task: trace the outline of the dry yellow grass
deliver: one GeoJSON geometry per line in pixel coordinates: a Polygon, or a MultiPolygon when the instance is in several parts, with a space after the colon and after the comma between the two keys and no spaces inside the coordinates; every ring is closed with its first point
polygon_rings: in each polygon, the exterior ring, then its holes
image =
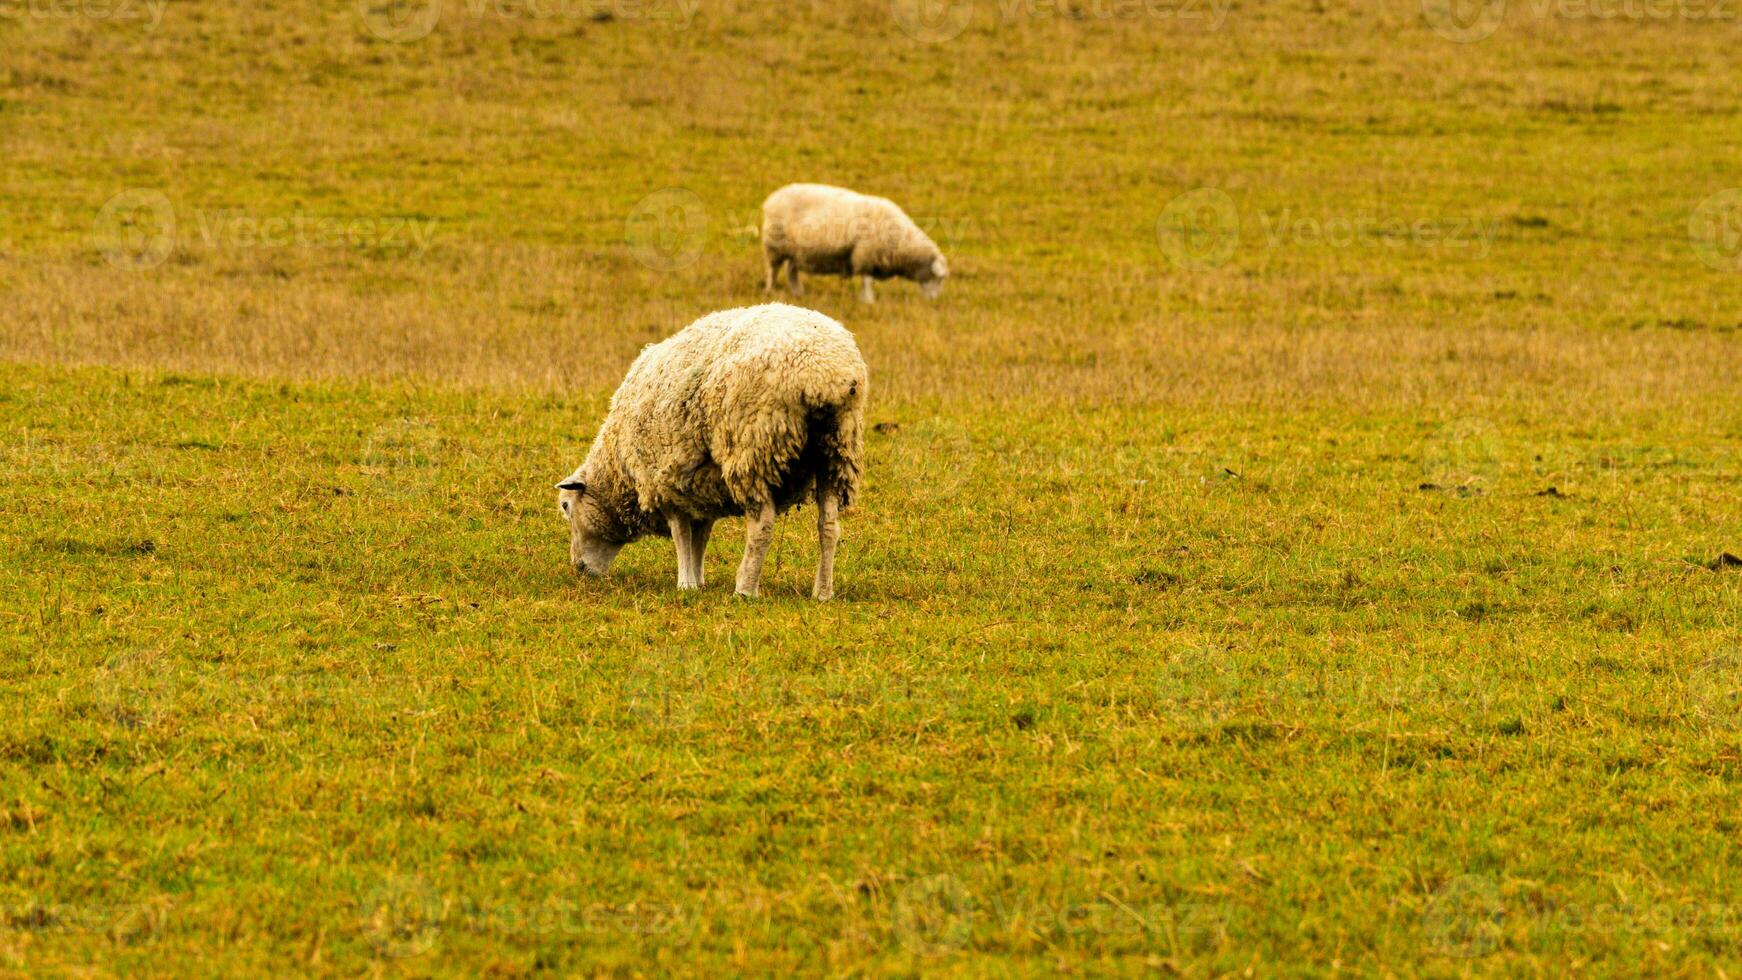
{"type": "Polygon", "coordinates": [[[1733,874],[1742,728],[1742,575],[1713,559],[1740,551],[1742,248],[1736,24],[1693,17],[1691,6],[1460,3],[1474,21],[1447,22],[1441,0],[1336,5],[1182,0],[960,0],[915,30],[915,1],[442,3],[436,23],[418,24],[421,0],[178,0],[143,22],[0,0],[0,637],[0,973],[583,974],[1737,974],[1742,887],[1733,874]],[[808,300],[855,331],[874,373],[865,498],[847,520],[837,603],[805,601],[814,535],[786,522],[760,603],[726,602],[737,528],[717,532],[707,591],[678,595],[662,543],[631,545],[610,580],[575,580],[551,500],[635,351],[713,309],[761,301],[755,207],[772,187],[803,178],[890,195],[934,233],[957,274],[936,304],[897,282],[867,309],[844,283],[815,281],[808,300]]]}
{"type": "MultiPolygon", "coordinates": [[[[1736,376],[1736,333],[1707,330],[1435,322],[1436,317],[1302,316],[1242,309],[1232,284],[1186,298],[1161,279],[1128,287],[1117,275],[1068,277],[999,284],[983,266],[953,280],[947,300],[933,305],[899,294],[872,310],[861,309],[845,287],[822,283],[807,300],[854,328],[877,370],[879,398],[901,401],[941,399],[1082,403],[1341,405],[1439,410],[1490,400],[1513,400],[1561,410],[1723,411],[1736,376]],[[1196,315],[1175,309],[1196,302],[1226,310],[1196,315]],[[1020,293],[1045,287],[1062,295],[1024,300],[1020,293]]],[[[382,296],[299,272],[286,284],[213,277],[202,262],[142,274],[99,268],[33,270],[8,299],[0,356],[19,361],[145,366],[269,377],[410,379],[444,385],[582,391],[613,387],[637,349],[688,322],[698,310],[761,302],[750,251],[685,270],[676,297],[661,295],[655,273],[609,274],[583,251],[520,248],[462,257],[382,296]]],[[[1289,306],[1273,291],[1268,304],[1289,306]]]]}
{"type": "Polygon", "coordinates": [[[1516,5],[1491,39],[1459,45],[1440,37],[1413,1],[1340,12],[1307,3],[1189,7],[976,3],[962,36],[937,45],[912,41],[887,3],[862,0],[838,5],[648,5],[596,23],[592,6],[447,4],[428,38],[394,45],[371,35],[375,6],[177,4],[149,25],[78,17],[0,20],[10,55],[3,184],[0,357],[308,377],[416,377],[440,383],[551,388],[610,386],[635,348],[714,308],[759,301],[756,244],[744,232],[768,188],[797,177],[833,180],[895,195],[945,243],[959,272],[946,302],[929,308],[898,291],[878,310],[859,310],[840,289],[814,297],[867,339],[886,396],[1191,401],[1539,398],[1693,406],[1721,395],[1741,276],[1702,264],[1687,227],[1698,204],[1727,187],[1722,152],[1737,132],[1728,33],[1688,18],[1604,19],[1568,6],[1516,5]],[[1157,233],[1171,199],[1206,186],[1228,193],[1240,218],[1239,245],[1221,268],[1179,268],[1157,233]],[[101,254],[105,203],[135,187],[162,194],[176,221],[166,261],[135,273],[113,269],[101,254]],[[699,207],[700,224],[675,226],[677,261],[638,248],[637,204],[651,198],[699,207]],[[319,241],[258,241],[269,222],[365,222],[362,233],[319,241]],[[1462,241],[1380,237],[1338,245],[1317,240],[1327,229],[1419,223],[1462,241]],[[373,223],[403,220],[428,233],[421,245],[373,223]]]}

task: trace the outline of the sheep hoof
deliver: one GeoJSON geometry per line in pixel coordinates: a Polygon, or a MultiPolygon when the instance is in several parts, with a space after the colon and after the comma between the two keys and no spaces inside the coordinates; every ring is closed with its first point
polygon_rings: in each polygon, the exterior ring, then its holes
{"type": "Polygon", "coordinates": [[[754,599],[758,597],[758,592],[754,590],[750,591],[746,591],[742,589],[739,589],[734,592],[735,597],[745,599],[754,599]]]}
{"type": "Polygon", "coordinates": [[[814,597],[815,601],[822,602],[832,601],[834,595],[832,591],[824,592],[819,591],[814,593],[814,597]]]}

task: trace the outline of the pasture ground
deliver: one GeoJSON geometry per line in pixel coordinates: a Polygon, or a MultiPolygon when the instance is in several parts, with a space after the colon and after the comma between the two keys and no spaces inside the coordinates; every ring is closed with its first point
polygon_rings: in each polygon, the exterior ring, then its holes
{"type": "Polygon", "coordinates": [[[1736,396],[1742,239],[1735,20],[1724,6],[1489,5],[1471,22],[1423,5],[961,3],[916,21],[907,2],[395,6],[293,3],[0,4],[0,705],[0,973],[67,974],[1121,973],[1736,974],[1742,967],[1741,571],[1719,560],[1742,549],[1742,404],[1736,396]],[[807,300],[857,333],[875,382],[865,499],[845,520],[837,602],[809,603],[810,513],[782,521],[759,602],[729,596],[739,524],[717,531],[704,592],[679,595],[667,542],[632,545],[604,582],[573,577],[550,485],[572,467],[634,352],[709,310],[762,301],[754,212],[768,189],[798,178],[887,193],[935,233],[957,274],[936,304],[897,282],[865,309],[845,282],[814,281],[807,300]]]}

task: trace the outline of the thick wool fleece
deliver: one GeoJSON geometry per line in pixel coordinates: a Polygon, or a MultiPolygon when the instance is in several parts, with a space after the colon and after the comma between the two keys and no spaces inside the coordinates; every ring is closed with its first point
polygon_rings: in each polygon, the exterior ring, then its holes
{"type": "Polygon", "coordinates": [[[878,280],[899,277],[925,283],[948,273],[937,244],[898,206],[888,199],[864,195],[843,188],[814,184],[792,184],[775,191],[763,204],[762,242],[771,268],[790,259],[800,272],[823,275],[870,276],[878,280]]]}
{"type": "Polygon", "coordinates": [[[712,313],[664,341],[645,348],[612,398],[610,410],[579,473],[619,540],[667,532],[667,517],[677,515],[699,520],[741,515],[770,502],[783,511],[806,497],[819,479],[833,485],[844,507],[856,494],[861,473],[864,409],[868,393],[868,370],[849,331],[823,314],[781,303],[712,313]]]}

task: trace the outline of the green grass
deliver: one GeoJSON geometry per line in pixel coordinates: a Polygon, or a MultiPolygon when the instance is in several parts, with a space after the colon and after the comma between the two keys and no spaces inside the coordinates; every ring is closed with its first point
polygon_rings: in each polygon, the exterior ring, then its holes
{"type": "Polygon", "coordinates": [[[1436,36],[1414,1],[1337,10],[1311,2],[1229,6],[1219,27],[980,1],[960,38],[932,45],[906,38],[887,3],[708,5],[690,23],[484,14],[451,0],[430,37],[397,45],[372,36],[354,4],[180,2],[151,27],[89,16],[0,18],[0,709],[0,974],[1049,974],[1732,975],[1742,969],[1742,616],[1742,551],[1736,240],[1723,223],[1738,131],[1733,29],[1684,19],[1558,17],[1515,3],[1494,38],[1463,45],[1436,36]],[[574,467],[634,351],[712,310],[761,299],[754,208],[774,185],[804,178],[892,195],[936,233],[958,274],[937,304],[896,283],[865,309],[845,284],[814,280],[807,301],[855,331],[874,376],[865,495],[845,520],[836,603],[808,601],[815,546],[808,511],[781,522],[758,602],[729,595],[742,524],[721,525],[702,593],[678,593],[669,542],[632,545],[603,582],[574,577],[551,484],[574,467]],[[168,205],[174,233],[122,245],[109,200],[168,205]],[[651,205],[700,206],[700,223],[646,226],[651,205]]]}
{"type": "Polygon", "coordinates": [[[355,969],[376,958],[406,968],[589,971],[640,962],[719,969],[936,967],[976,972],[1011,954],[1032,968],[1233,970],[1249,964],[1440,964],[1557,961],[1731,964],[1742,924],[1727,859],[1737,830],[1736,575],[1698,567],[1735,495],[1687,488],[1734,481],[1734,433],[1629,425],[1495,432],[1474,423],[1353,414],[1009,413],[977,419],[965,448],[944,424],[913,418],[871,438],[866,505],[849,519],[840,602],[819,607],[805,599],[812,545],[801,520],[783,524],[764,602],[733,602],[726,583],[738,542],[723,533],[702,594],[677,594],[666,542],[632,546],[610,580],[578,581],[565,569],[565,533],[542,485],[573,456],[572,405],[547,397],[235,382],[136,372],[7,369],[6,551],[7,720],[0,728],[8,960],[15,966],[355,969]]]}

